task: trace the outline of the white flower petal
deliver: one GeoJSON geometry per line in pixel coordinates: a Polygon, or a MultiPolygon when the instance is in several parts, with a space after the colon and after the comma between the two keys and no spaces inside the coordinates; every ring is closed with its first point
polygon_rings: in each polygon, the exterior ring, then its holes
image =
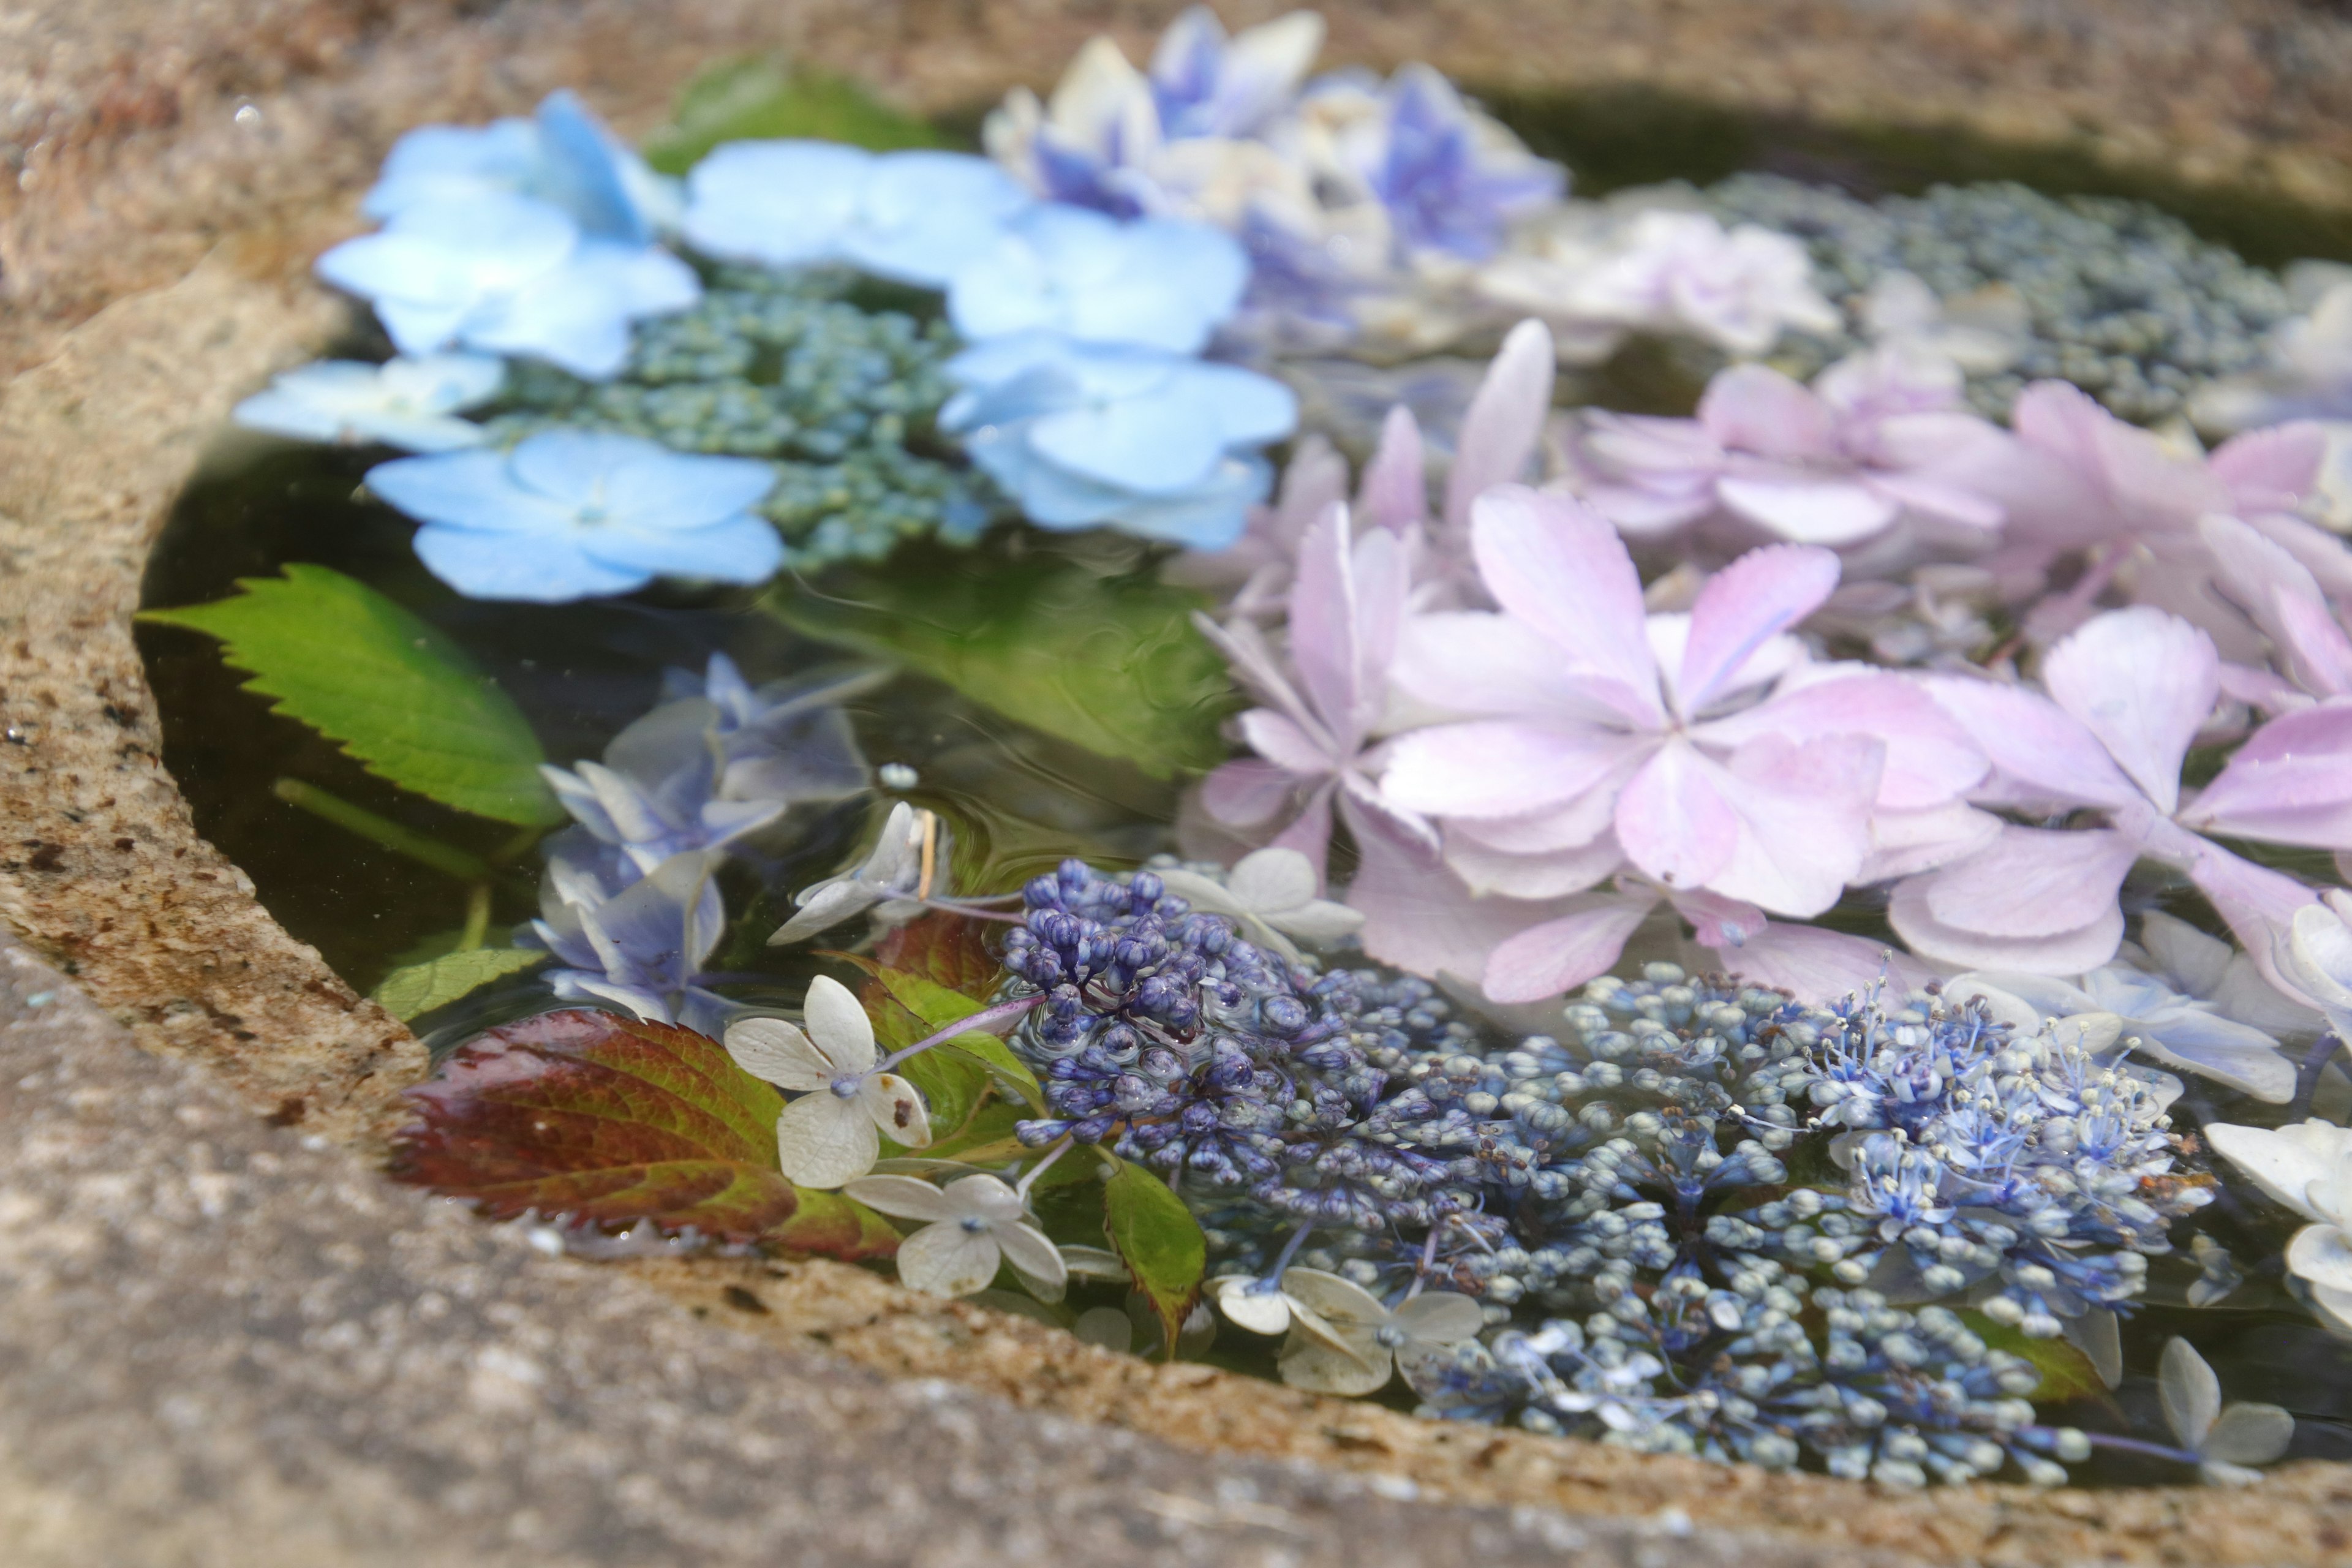
{"type": "Polygon", "coordinates": [[[730,1025],[725,1032],[724,1046],[736,1064],[753,1076],[788,1090],[801,1092],[825,1089],[836,1074],[831,1065],[799,1026],[781,1018],[764,1016],[741,1019],[730,1025]]]}
{"type": "Polygon", "coordinates": [[[2333,1290],[2352,1291],[2352,1236],[2331,1226],[2314,1225],[2301,1228],[2290,1241],[2284,1257],[2289,1271],[2298,1278],[2333,1290]]]}
{"type": "Polygon", "coordinates": [[[848,879],[836,879],[803,889],[797,912],[767,940],[770,946],[788,945],[819,933],[881,900],[879,889],[848,879]]]}
{"type": "Polygon", "coordinates": [[[818,1189],[834,1189],[869,1172],[879,1152],[879,1135],[874,1121],[860,1103],[821,1090],[797,1098],[784,1108],[777,1121],[779,1162],[783,1175],[797,1185],[818,1189]]]}
{"type": "Polygon", "coordinates": [[[1014,1222],[992,1226],[992,1231],[1007,1261],[1042,1300],[1058,1300],[1066,1290],[1068,1275],[1064,1259],[1052,1242],[1039,1230],[1025,1223],[1014,1222]],[[1050,1289],[1050,1296],[1035,1288],[1042,1285],[1050,1289]]]}
{"type": "Polygon", "coordinates": [[[987,1229],[968,1230],[959,1222],[948,1221],[926,1226],[902,1240],[896,1259],[901,1281],[918,1291],[947,1297],[966,1296],[988,1287],[997,1274],[1001,1255],[997,1240],[987,1229]]]}
{"type": "Polygon", "coordinates": [[[846,986],[829,976],[820,976],[811,982],[803,1005],[808,1036],[842,1073],[862,1073],[875,1065],[876,1054],[872,1025],[863,1006],[846,986]]]}
{"type": "Polygon", "coordinates": [[[864,1110],[879,1131],[904,1148],[925,1148],[931,1142],[931,1129],[921,1097],[909,1081],[893,1073],[879,1073],[866,1080],[859,1098],[864,1110]]]}
{"type": "Polygon", "coordinates": [[[1380,1300],[1363,1288],[1340,1276],[1308,1268],[1293,1268],[1284,1274],[1281,1286],[1286,1294],[1343,1333],[1352,1327],[1376,1329],[1387,1322],[1390,1314],[1380,1300]]]}
{"type": "Polygon", "coordinates": [[[2310,1184],[2330,1173],[2334,1166],[2352,1149],[2352,1131],[2315,1120],[2275,1130],[2210,1122],[2202,1131],[2209,1145],[2240,1170],[2274,1201],[2315,1221],[2323,1217],[2308,1205],[2310,1184]]]}
{"type": "Polygon", "coordinates": [[[1122,1310],[1111,1307],[1095,1307],[1078,1315],[1071,1331],[1084,1342],[1122,1353],[1129,1352],[1132,1349],[1134,1333],[1132,1321],[1122,1310]]]}
{"type": "Polygon", "coordinates": [[[1288,1298],[1265,1281],[1236,1276],[1230,1276],[1210,1282],[1209,1292],[1228,1320],[1248,1331],[1267,1335],[1282,1332],[1289,1327],[1293,1314],[1288,1298]]]}
{"type": "Polygon", "coordinates": [[[1088,1279],[1125,1281],[1130,1279],[1130,1273],[1124,1261],[1115,1251],[1106,1248],[1076,1245],[1063,1245],[1059,1249],[1069,1275],[1088,1279]]]}
{"type": "Polygon", "coordinates": [[[910,1175],[874,1174],[850,1181],[842,1188],[845,1195],[885,1214],[929,1222],[950,1221],[960,1216],[940,1189],[929,1182],[910,1175]]]}
{"type": "Polygon", "coordinates": [[[1230,871],[1227,885],[1234,899],[1246,908],[1264,915],[1297,909],[1316,899],[1319,889],[1314,865],[1304,853],[1291,848],[1276,847],[1260,849],[1244,858],[1230,871]]]}
{"type": "Polygon", "coordinates": [[[1303,1321],[1297,1322],[1277,1363],[1283,1380],[1288,1384],[1313,1392],[1355,1397],[1374,1392],[1388,1384],[1393,1369],[1393,1355],[1366,1334],[1349,1336],[1347,1341],[1334,1345],[1299,1331],[1303,1321]]]}
{"type": "Polygon", "coordinates": [[[1265,917],[1268,924],[1290,935],[1311,943],[1325,943],[1357,931],[1364,922],[1364,914],[1343,904],[1318,898],[1294,909],[1265,917]]]}
{"type": "Polygon", "coordinates": [[[1475,1337],[1484,1326],[1483,1311],[1477,1300],[1455,1292],[1438,1291],[1425,1293],[1401,1304],[1393,1313],[1395,1322],[1413,1340],[1437,1345],[1455,1343],[1475,1337]]]}
{"type": "Polygon", "coordinates": [[[2238,1466],[2265,1465],[2283,1456],[2292,1440],[2295,1424],[2293,1415],[2282,1407],[2269,1404],[2238,1403],[2227,1406],[2209,1435],[2201,1454],[2206,1459],[2238,1466]]]}
{"type": "Polygon", "coordinates": [[[2159,1394],[2168,1425],[2183,1447],[2200,1453],[2221,1406],[2218,1376],[2187,1340],[2176,1336],[2168,1342],[2159,1363],[2159,1394]]]}

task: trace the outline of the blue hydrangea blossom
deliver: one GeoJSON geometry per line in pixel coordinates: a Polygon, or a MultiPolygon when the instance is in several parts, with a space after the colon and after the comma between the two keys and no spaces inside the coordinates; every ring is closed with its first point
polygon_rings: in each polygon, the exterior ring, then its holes
{"type": "Polygon", "coordinates": [[[964,337],[976,342],[1032,331],[1049,331],[1085,342],[1132,343],[1183,354],[1198,352],[1238,305],[1250,276],[1248,258],[1234,238],[1206,225],[1171,219],[1145,219],[1128,224],[1075,205],[1051,204],[1035,206],[1009,223],[995,243],[957,271],[949,289],[950,319],[964,337]]]}
{"type": "Polygon", "coordinates": [[[983,158],[927,150],[877,154],[838,143],[790,140],[737,142],[721,145],[698,164],[688,176],[688,203],[683,220],[683,236],[699,251],[724,259],[784,267],[839,262],[889,279],[922,287],[944,288],[965,262],[992,244],[1004,223],[1031,202],[1014,180],[983,158]]]}
{"type": "Polygon", "coordinates": [[[676,225],[682,206],[677,182],[656,174],[568,89],[550,94],[531,119],[507,118],[486,126],[427,125],[410,131],[395,143],[362,207],[369,216],[387,221],[414,207],[463,204],[499,195],[533,198],[564,212],[586,236],[641,246],[676,225]]]}
{"type": "Polygon", "coordinates": [[[414,540],[419,557],[436,576],[469,597],[556,602],[634,591],[661,574],[756,584],[774,573],[782,560],[782,544],[772,527],[751,511],[774,483],[771,467],[754,460],[683,454],[634,437],[557,429],[530,437],[509,452],[471,451],[399,459],[369,470],[368,486],[379,498],[425,524],[414,540]]]}
{"type": "Polygon", "coordinates": [[[381,364],[345,361],[320,361],[278,374],[269,388],[237,404],[233,417],[243,426],[298,439],[346,445],[382,444],[414,452],[436,452],[478,445],[486,438],[482,426],[456,416],[491,398],[503,384],[504,367],[498,360],[472,355],[429,355],[420,358],[398,357],[381,364]]]}
{"type": "Polygon", "coordinates": [[[966,388],[941,410],[941,428],[963,436],[973,460],[1021,503],[1032,522],[1055,531],[1108,525],[1203,549],[1221,549],[1241,536],[1249,506],[1267,494],[1272,472],[1257,449],[1289,435],[1297,424],[1297,400],[1283,384],[1249,371],[1137,347],[1080,343],[1032,332],[978,345],[951,362],[949,373],[966,388]]]}
{"type": "Polygon", "coordinates": [[[552,856],[542,887],[541,917],[530,928],[537,942],[553,953],[562,966],[541,975],[560,998],[617,1005],[649,1022],[679,1024],[715,1037],[739,1007],[700,984],[701,969],[724,930],[724,910],[714,875],[719,857],[708,851],[687,851],[662,862],[643,877],[616,852],[600,847],[580,857],[552,856]]]}

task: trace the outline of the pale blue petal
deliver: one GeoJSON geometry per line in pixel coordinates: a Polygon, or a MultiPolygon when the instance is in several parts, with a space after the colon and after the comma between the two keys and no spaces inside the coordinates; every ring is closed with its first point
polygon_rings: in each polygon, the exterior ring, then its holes
{"type": "Polygon", "coordinates": [[[1190,370],[1186,379],[1205,391],[1217,414],[1225,444],[1235,447],[1265,445],[1289,437],[1297,426],[1297,405],[1295,394],[1285,384],[1263,374],[1225,364],[1203,363],[1190,370]]]}
{"type": "Polygon", "coordinates": [[[960,352],[945,367],[950,377],[962,386],[990,388],[1044,365],[1060,368],[1076,379],[1072,364],[1076,347],[1056,333],[1039,331],[996,338],[960,352]]]}
{"type": "Polygon", "coordinates": [[[690,268],[658,248],[628,249],[593,240],[582,246],[572,259],[520,289],[493,300],[469,319],[464,330],[467,343],[504,353],[533,354],[589,379],[608,379],[625,365],[631,344],[630,323],[635,318],[689,307],[698,296],[699,286],[690,268]]]}
{"type": "Polygon", "coordinates": [[[387,395],[405,400],[419,408],[446,413],[469,408],[497,395],[507,374],[502,362],[493,357],[465,354],[434,354],[417,358],[395,358],[376,369],[387,395]]]}
{"type": "Polygon", "coordinates": [[[331,443],[344,438],[345,425],[341,416],[284,388],[272,388],[243,400],[233,409],[233,420],[239,426],[299,440],[331,443]]]}
{"type": "Polygon", "coordinates": [[[1197,484],[1208,476],[1221,457],[1225,444],[1217,409],[1199,384],[1187,382],[1167,386],[1151,395],[1097,402],[1038,418],[1029,431],[1029,441],[1040,456],[1078,475],[1132,490],[1166,494],[1197,484]]]}
{"type": "Polygon", "coordinates": [[[719,524],[660,533],[639,528],[586,529],[576,537],[580,548],[593,559],[616,571],[713,579],[724,582],[755,584],[772,576],[782,562],[782,544],[773,526],[748,514],[719,524]]]}
{"type": "Polygon", "coordinates": [[[365,479],[370,492],[405,514],[425,522],[486,532],[536,534],[564,531],[574,525],[574,508],[558,505],[514,482],[505,453],[470,451],[392,460],[371,468],[365,479]]]}
{"type": "Polygon", "coordinates": [[[616,523],[677,529],[702,527],[743,513],[764,499],[775,484],[775,470],[766,462],[749,458],[678,453],[656,447],[611,469],[604,479],[604,508],[616,523]]]}
{"type": "Polygon", "coordinates": [[[393,145],[377,183],[363,200],[362,212],[373,217],[387,220],[411,205],[432,201],[468,199],[488,193],[520,193],[530,184],[539,153],[538,135],[530,121],[506,118],[486,127],[427,125],[407,132],[393,145]]]}
{"type": "Polygon", "coordinates": [[[428,353],[447,346],[458,334],[473,307],[470,303],[432,304],[382,299],[375,300],[373,310],[397,349],[405,353],[428,353]]]}
{"type": "Polygon", "coordinates": [[[874,154],[854,148],[810,140],[730,142],[717,148],[689,173],[683,232],[691,244],[711,256],[784,266],[803,264],[834,257],[842,233],[856,213],[875,160],[874,154]]]}
{"type": "Polygon", "coordinates": [[[945,287],[959,268],[990,244],[1006,221],[1032,203],[1030,196],[1010,176],[986,158],[954,153],[911,151],[881,155],[862,196],[860,218],[843,234],[842,258],[879,276],[925,287],[945,287]]]}
{"type": "Polygon", "coordinates": [[[531,493],[559,504],[570,526],[583,508],[604,508],[606,490],[614,475],[636,464],[670,457],[668,449],[642,437],[609,432],[561,428],[534,434],[519,444],[508,458],[513,480],[531,493]]]}
{"type": "Polygon", "coordinates": [[[1108,520],[1126,532],[1180,543],[1195,550],[1211,551],[1225,549],[1236,542],[1245,530],[1250,507],[1263,500],[1273,488],[1272,466],[1261,458],[1227,458],[1205,485],[1181,496],[1129,501],[1108,520]]]}
{"type": "Polygon", "coordinates": [[[990,438],[974,442],[970,449],[976,464],[1020,503],[1025,517],[1039,526],[1060,529],[1088,527],[1100,523],[1134,498],[1130,492],[1074,475],[1040,458],[1015,431],[989,433],[990,438]]]}
{"type": "Polygon", "coordinates": [[[418,557],[434,575],[462,594],[474,598],[554,603],[625,593],[644,585],[651,574],[621,571],[592,560],[576,549],[572,540],[558,536],[530,537],[483,533],[428,525],[413,541],[418,557]]]}
{"type": "Polygon", "coordinates": [[[382,412],[354,415],[346,421],[346,437],[376,442],[397,449],[427,454],[457,451],[482,445],[488,437],[482,426],[456,416],[382,412]]]}
{"type": "Polygon", "coordinates": [[[633,203],[622,177],[620,160],[623,154],[609,132],[570,89],[559,89],[543,100],[535,116],[541,152],[536,193],[569,212],[585,234],[642,246],[653,239],[651,226],[633,203]]]}

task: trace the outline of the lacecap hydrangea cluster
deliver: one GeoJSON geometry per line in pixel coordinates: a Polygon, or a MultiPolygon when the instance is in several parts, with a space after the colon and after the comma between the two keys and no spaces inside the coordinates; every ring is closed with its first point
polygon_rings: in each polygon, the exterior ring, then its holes
{"type": "Polygon", "coordinates": [[[1200,1213],[1225,1271],[1256,1271],[1278,1252],[1372,1285],[1428,1271],[1487,1305],[1488,1332],[1406,1370],[1430,1414],[1581,1431],[1623,1444],[1786,1468],[1810,1456],[1836,1473],[1911,1483],[2016,1471],[2050,1483],[2085,1451],[2081,1435],[2033,1423],[2033,1365],[1987,1345],[1957,1308],[2044,1338],[2092,1308],[2129,1308],[2172,1220],[2203,1204],[2153,1089],[2062,1037],[2020,1035],[1971,1003],[1865,995],[1826,1009],[1658,964],[1640,981],[1599,980],[1566,1009],[1561,1033],[1499,1046],[1421,982],[1285,962],[1177,898],[1149,870],[1114,879],[1071,861],[1024,889],[1025,918],[1006,941],[1007,996],[1044,994],[1013,1041],[1041,1074],[1050,1113],[1020,1127],[1032,1147],[1076,1136],[1160,1171],[1200,1213]]]}
{"type": "Polygon", "coordinates": [[[957,459],[956,444],[937,433],[938,412],[955,389],[945,370],[960,344],[943,319],[887,308],[870,309],[850,298],[856,279],[843,269],[722,267],[694,308],[640,324],[626,363],[614,379],[591,382],[541,361],[518,361],[510,367],[506,412],[488,422],[490,439],[502,445],[551,427],[585,428],[642,437],[680,451],[767,459],[778,481],[756,510],[782,531],[789,568],[808,571],[841,560],[880,560],[903,540],[933,533],[950,542],[968,542],[1009,505],[985,476],[957,459]]]}

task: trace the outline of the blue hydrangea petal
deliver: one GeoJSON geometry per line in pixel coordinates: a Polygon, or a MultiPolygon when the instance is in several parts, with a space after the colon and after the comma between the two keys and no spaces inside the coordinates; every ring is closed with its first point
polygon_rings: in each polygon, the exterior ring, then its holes
{"type": "Polygon", "coordinates": [[[1198,483],[1220,459],[1226,444],[1218,409],[1203,384],[1189,379],[1172,380],[1145,395],[1094,400],[1080,406],[1039,417],[1030,428],[1029,440],[1040,456],[1080,476],[1138,491],[1167,493],[1198,483]]]}
{"type": "Polygon", "coordinates": [[[910,150],[879,157],[862,199],[860,219],[843,234],[842,258],[879,276],[923,287],[944,288],[961,268],[992,243],[1006,221],[1032,204],[1029,195],[991,160],[969,154],[910,150]]]}
{"type": "Polygon", "coordinates": [[[600,121],[570,89],[558,89],[541,102],[535,117],[540,144],[538,193],[569,213],[586,234],[637,245],[648,244],[653,238],[652,226],[632,199],[622,172],[622,160],[627,155],[600,121]]]}
{"type": "Polygon", "coordinates": [[[526,284],[563,262],[580,242],[577,227],[557,209],[526,198],[493,195],[459,204],[432,204],[405,209],[383,232],[343,242],[322,254],[313,268],[320,278],[361,297],[445,305],[466,303],[526,284]]]}
{"type": "Polygon", "coordinates": [[[682,233],[694,247],[713,257],[779,266],[804,265],[832,258],[843,233],[856,214],[876,158],[863,150],[826,142],[793,140],[734,142],[718,147],[690,171],[682,233]]]}
{"type": "Polygon", "coordinates": [[[537,131],[530,121],[509,118],[484,126],[425,125],[401,135],[387,156],[377,182],[362,200],[362,212],[379,220],[390,219],[414,205],[467,200],[487,194],[520,194],[530,184],[540,149],[537,131]]]}
{"type": "Polygon", "coordinates": [[[560,603],[625,593],[645,585],[652,573],[622,570],[591,559],[564,536],[554,535],[521,542],[510,536],[428,525],[413,541],[417,556],[433,574],[466,596],[482,599],[560,603]]]}
{"type": "Polygon", "coordinates": [[[1298,411],[1296,395],[1285,384],[1270,377],[1234,366],[1206,363],[1192,368],[1187,378],[1202,391],[1217,411],[1224,441],[1231,446],[1264,445],[1287,438],[1297,428],[1298,411]]]}
{"type": "Polygon", "coordinates": [[[1027,443],[1022,431],[990,430],[974,439],[968,447],[977,466],[1020,502],[1024,516],[1038,526],[1065,530],[1097,526],[1108,521],[1122,506],[1134,499],[1129,491],[1074,474],[1040,457],[1027,443]]]}
{"type": "Polygon", "coordinates": [[[766,462],[748,458],[679,453],[656,447],[610,468],[604,479],[603,503],[616,520],[672,529],[706,527],[740,515],[761,501],[775,486],[775,470],[766,462]]]}
{"type": "Polygon", "coordinates": [[[617,571],[636,571],[646,574],[698,577],[736,584],[757,584],[773,575],[782,563],[783,546],[773,526],[756,517],[745,515],[713,525],[662,531],[643,526],[583,531],[578,546],[594,560],[617,571]]]}
{"type": "Polygon", "coordinates": [[[1139,536],[1173,542],[1195,550],[1214,551],[1231,547],[1245,531],[1250,507],[1265,500],[1273,488],[1273,468],[1264,458],[1253,457],[1225,458],[1204,484],[1191,491],[1159,499],[1132,499],[1122,504],[1109,519],[1124,531],[1139,536]]]}
{"type": "Polygon", "coordinates": [[[689,267],[658,247],[627,247],[604,240],[582,244],[572,258],[523,289],[494,300],[468,318],[462,333],[468,345],[509,353],[536,355],[587,379],[608,379],[624,366],[631,345],[630,324],[636,318],[688,308],[699,298],[699,282],[689,267]]]}
{"type": "Polygon", "coordinates": [[[506,453],[467,451],[392,460],[371,468],[365,478],[370,491],[400,511],[426,523],[486,534],[534,534],[567,531],[576,521],[576,509],[515,482],[506,453]]]}

